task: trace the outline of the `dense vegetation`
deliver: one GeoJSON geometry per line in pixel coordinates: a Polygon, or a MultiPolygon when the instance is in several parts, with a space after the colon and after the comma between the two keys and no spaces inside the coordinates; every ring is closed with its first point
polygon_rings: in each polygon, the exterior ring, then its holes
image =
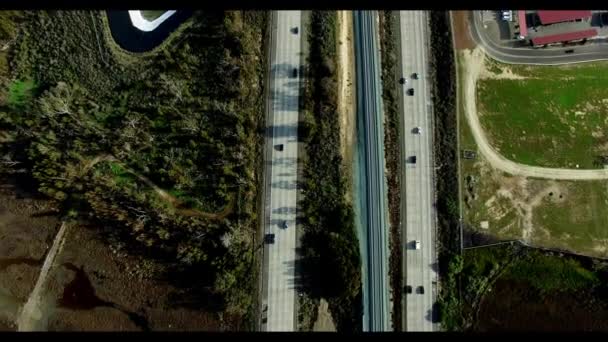
{"type": "Polygon", "coordinates": [[[435,159],[437,163],[436,175],[438,230],[438,257],[440,277],[443,279],[439,298],[440,316],[445,329],[449,330],[453,328],[450,322],[453,316],[459,314],[458,280],[457,275],[462,266],[462,261],[459,256],[460,251],[458,189],[457,119],[455,101],[455,69],[449,17],[449,11],[430,11],[431,42],[430,70],[432,74],[432,91],[434,108],[435,144],[435,159]]]}
{"type": "Polygon", "coordinates": [[[394,12],[390,11],[379,12],[380,22],[381,59],[382,68],[383,102],[385,117],[385,139],[384,143],[387,172],[388,194],[390,221],[390,276],[393,306],[392,319],[394,331],[403,331],[401,326],[402,320],[401,304],[402,294],[402,252],[400,224],[401,205],[400,153],[398,99],[397,81],[399,77],[397,51],[395,31],[397,23],[394,12]]]}
{"type": "Polygon", "coordinates": [[[608,330],[604,317],[608,312],[608,302],[606,282],[608,275],[606,262],[551,252],[545,252],[514,243],[495,247],[478,248],[465,251],[460,276],[462,280],[462,294],[461,315],[453,317],[454,328],[463,330],[502,331],[511,329],[518,330],[608,330]]]}
{"type": "MultiPolygon", "coordinates": [[[[260,132],[263,125],[263,72],[262,39],[266,25],[266,14],[258,12],[196,12],[189,27],[181,33],[180,39],[136,63],[126,63],[103,42],[101,13],[76,11],[24,12],[17,40],[10,52],[10,81],[8,99],[0,102],[1,151],[5,164],[25,166],[39,192],[58,201],[67,218],[93,221],[113,229],[109,240],[132,252],[153,256],[167,266],[169,280],[184,286],[184,298],[191,298],[204,308],[219,303],[214,309],[225,312],[225,318],[238,322],[253,311],[254,257],[256,224],[257,160],[260,154],[260,132]]],[[[12,31],[1,26],[0,34],[12,31]]]]}
{"type": "Polygon", "coordinates": [[[340,154],[339,125],[337,112],[336,33],[337,13],[332,11],[312,11],[311,16],[311,30],[309,39],[310,53],[309,64],[311,68],[305,94],[302,129],[300,133],[307,145],[306,149],[307,159],[304,166],[303,198],[302,203],[304,234],[302,241],[306,272],[309,281],[308,286],[312,296],[316,298],[322,297],[327,299],[338,331],[356,331],[361,329],[361,265],[358,241],[355,230],[353,208],[346,202],[345,195],[347,182],[342,169],[342,158],[340,154]]]}

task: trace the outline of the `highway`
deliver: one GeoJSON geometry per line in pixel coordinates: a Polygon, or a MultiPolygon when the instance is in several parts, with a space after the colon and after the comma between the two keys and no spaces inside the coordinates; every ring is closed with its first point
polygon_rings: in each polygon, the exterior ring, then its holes
{"type": "Polygon", "coordinates": [[[469,26],[472,39],[485,50],[488,55],[495,59],[504,63],[519,64],[548,65],[555,65],[575,63],[602,60],[608,59],[608,44],[604,43],[588,43],[587,45],[570,47],[561,47],[541,49],[525,48],[517,48],[501,46],[487,35],[482,20],[482,11],[470,11],[469,18],[469,26]],[[567,49],[574,49],[574,53],[564,54],[567,49]]]}
{"type": "Polygon", "coordinates": [[[362,241],[366,241],[364,245],[363,260],[363,331],[384,332],[391,330],[388,266],[389,251],[388,246],[388,214],[384,154],[383,113],[382,109],[378,34],[377,11],[353,11],[354,24],[357,101],[357,119],[359,180],[361,181],[359,201],[361,225],[364,227],[362,241]]]}
{"type": "Polygon", "coordinates": [[[297,144],[300,72],[294,73],[294,69],[300,69],[301,61],[301,41],[305,34],[301,26],[301,11],[273,11],[271,24],[269,92],[267,117],[265,167],[265,218],[264,233],[276,235],[274,243],[264,245],[264,257],[262,277],[262,320],[260,331],[296,331],[296,257],[297,235],[296,235],[298,143],[297,144]],[[297,26],[298,32],[292,31],[297,26]]]}
{"type": "Polygon", "coordinates": [[[404,219],[406,224],[402,226],[404,285],[412,287],[412,293],[403,292],[402,302],[403,308],[403,318],[402,325],[404,331],[433,331],[438,329],[432,321],[434,304],[437,297],[436,283],[437,279],[436,264],[436,222],[434,182],[432,106],[429,82],[429,39],[428,17],[426,11],[399,11],[401,65],[401,74],[406,80],[401,90],[403,125],[402,129],[403,143],[402,163],[404,170],[402,197],[406,202],[401,204],[405,209],[404,219]],[[416,249],[414,241],[420,241],[420,249],[416,249]],[[418,126],[421,130],[421,135],[413,132],[418,126]],[[407,94],[408,88],[414,90],[413,96],[407,94]],[[418,75],[417,80],[411,75],[415,73],[418,75]],[[416,156],[415,164],[410,158],[416,156]],[[424,292],[418,293],[421,285],[424,292]]]}

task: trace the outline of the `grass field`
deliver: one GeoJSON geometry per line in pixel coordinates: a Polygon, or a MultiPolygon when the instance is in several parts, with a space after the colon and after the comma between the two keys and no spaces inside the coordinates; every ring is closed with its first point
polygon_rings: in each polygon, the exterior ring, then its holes
{"type": "Polygon", "coordinates": [[[524,164],[551,167],[582,168],[601,168],[600,156],[608,155],[608,137],[605,132],[608,125],[608,82],[607,63],[597,63],[566,66],[508,66],[486,58],[485,76],[478,81],[477,100],[481,122],[489,137],[491,142],[505,157],[524,164]]]}
{"type": "Polygon", "coordinates": [[[560,201],[557,192],[550,196],[545,196],[541,204],[535,210],[533,224],[538,231],[537,238],[541,239],[548,247],[556,247],[582,251],[591,255],[604,256],[608,255],[608,208],[608,183],[604,181],[578,182],[561,182],[563,194],[567,200],[560,201]]]}
{"type": "MultiPolygon", "coordinates": [[[[561,249],[592,256],[608,257],[608,217],[608,181],[556,181],[515,177],[493,169],[479,153],[475,159],[471,160],[460,159],[460,164],[463,216],[465,227],[475,232],[486,233],[500,240],[524,239],[536,246],[561,249]]],[[[478,150],[465,117],[461,101],[459,111],[459,138],[460,150],[466,149],[476,151],[478,150]]],[[[512,66],[509,71],[530,77],[538,75],[540,68],[512,66]]],[[[459,73],[464,72],[459,63],[459,73]]],[[[564,70],[575,70],[573,66],[564,70]]]]}

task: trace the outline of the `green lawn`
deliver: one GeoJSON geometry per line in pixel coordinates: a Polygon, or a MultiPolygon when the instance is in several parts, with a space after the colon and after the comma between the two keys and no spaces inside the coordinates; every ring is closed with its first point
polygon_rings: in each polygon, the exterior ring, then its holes
{"type": "Polygon", "coordinates": [[[143,17],[147,20],[152,21],[159,17],[164,13],[167,11],[165,10],[142,10],[141,13],[143,17]]]}
{"type": "MultiPolygon", "coordinates": [[[[562,167],[575,168],[577,163],[580,168],[602,168],[597,162],[599,156],[608,155],[608,79],[608,63],[593,63],[567,67],[549,66],[545,67],[529,66],[507,66],[515,74],[529,78],[521,80],[509,79],[481,79],[478,83],[477,98],[480,120],[492,143],[507,158],[525,164],[550,167],[562,167]]],[[[492,72],[505,66],[492,60],[487,68],[492,72]]]]}

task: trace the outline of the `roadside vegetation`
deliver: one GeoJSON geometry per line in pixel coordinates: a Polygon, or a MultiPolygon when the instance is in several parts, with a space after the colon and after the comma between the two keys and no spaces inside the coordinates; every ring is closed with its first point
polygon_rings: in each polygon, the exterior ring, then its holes
{"type": "Polygon", "coordinates": [[[456,330],[475,331],[591,331],[608,331],[608,325],[604,318],[608,312],[608,301],[606,279],[608,279],[608,262],[600,260],[542,251],[514,243],[500,246],[471,249],[464,252],[461,270],[453,275],[461,278],[462,298],[461,315],[455,315],[452,328],[456,330]]]}
{"type": "Polygon", "coordinates": [[[399,134],[398,79],[399,79],[397,38],[395,32],[397,25],[396,13],[392,11],[379,11],[380,25],[381,59],[383,92],[383,105],[385,117],[384,137],[385,155],[387,171],[388,197],[390,221],[390,280],[393,305],[392,320],[394,331],[402,331],[402,252],[403,248],[401,240],[400,219],[401,209],[400,148],[399,134]]]}
{"type": "Polygon", "coordinates": [[[267,17],[266,12],[196,12],[179,40],[137,63],[123,64],[104,43],[99,30],[103,13],[76,11],[36,11],[20,13],[19,33],[8,56],[10,73],[2,76],[5,95],[0,103],[0,132],[4,142],[0,146],[4,165],[23,167],[40,193],[55,200],[61,208],[61,215],[107,228],[105,238],[114,248],[155,259],[164,265],[162,278],[179,286],[183,292],[177,303],[219,313],[227,327],[234,329],[253,329],[255,259],[257,220],[256,198],[259,181],[257,162],[260,158],[263,126],[263,78],[265,66],[262,47],[267,17]]]}
{"type": "Polygon", "coordinates": [[[347,183],[340,152],[339,122],[337,112],[337,58],[336,43],[337,13],[333,11],[312,11],[310,19],[311,25],[309,40],[310,54],[308,64],[310,69],[307,75],[308,82],[305,88],[303,107],[303,120],[300,132],[300,139],[306,143],[306,152],[307,158],[304,163],[304,172],[302,210],[304,233],[302,240],[306,289],[312,298],[323,298],[327,300],[338,331],[360,331],[361,309],[361,264],[358,240],[355,232],[353,207],[346,200],[347,183]]]}
{"type": "Polygon", "coordinates": [[[478,83],[477,97],[480,120],[492,144],[496,148],[507,158],[520,163],[537,166],[586,169],[601,168],[608,163],[608,138],[606,134],[608,109],[608,75],[605,71],[608,65],[606,62],[586,63],[563,66],[514,66],[503,64],[485,57],[486,69],[478,83]]]}
{"type": "Polygon", "coordinates": [[[458,176],[457,132],[456,101],[456,79],[450,27],[449,12],[443,11],[430,11],[430,17],[431,39],[430,44],[431,48],[430,63],[434,118],[434,156],[436,165],[435,178],[437,192],[436,196],[438,243],[437,249],[439,274],[442,281],[438,298],[440,320],[445,330],[452,330],[453,326],[451,322],[459,312],[458,282],[455,276],[461,266],[460,254],[458,176]]]}

